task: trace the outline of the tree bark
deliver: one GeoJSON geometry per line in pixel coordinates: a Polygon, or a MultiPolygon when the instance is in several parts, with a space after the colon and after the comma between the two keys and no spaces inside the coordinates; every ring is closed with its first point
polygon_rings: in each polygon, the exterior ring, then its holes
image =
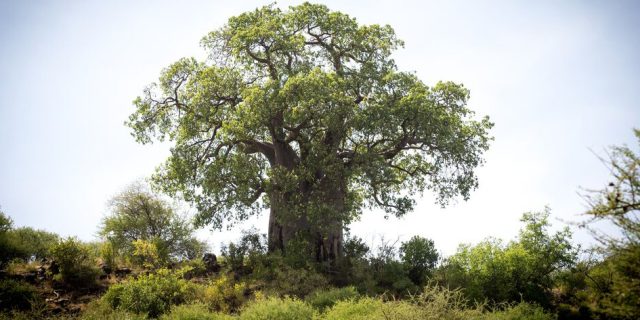
{"type": "Polygon", "coordinates": [[[343,233],[344,227],[340,217],[345,211],[345,194],[344,189],[328,183],[321,183],[322,202],[334,213],[320,216],[310,220],[306,212],[291,212],[284,199],[285,195],[270,193],[269,198],[271,203],[268,233],[268,248],[270,252],[280,251],[286,255],[291,246],[291,240],[305,240],[308,246],[309,258],[321,262],[327,261],[332,262],[340,258],[343,251],[343,233]]]}

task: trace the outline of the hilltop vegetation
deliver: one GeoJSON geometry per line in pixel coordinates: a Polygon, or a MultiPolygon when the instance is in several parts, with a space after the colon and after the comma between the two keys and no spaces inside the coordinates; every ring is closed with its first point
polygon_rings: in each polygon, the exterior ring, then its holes
{"type": "MultiPolygon", "coordinates": [[[[525,213],[522,217],[523,225],[517,238],[508,242],[492,238],[477,244],[462,244],[453,256],[440,257],[433,241],[417,236],[397,245],[383,241],[373,250],[357,237],[347,238],[344,258],[335,263],[318,262],[305,255],[286,255],[268,252],[266,238],[253,230],[245,231],[239,241],[225,245],[219,257],[208,253],[204,258],[189,256],[193,248],[185,246],[168,254],[161,254],[158,238],[141,238],[124,242],[109,231],[111,221],[123,214],[116,206],[113,214],[105,218],[102,242],[85,243],[73,238],[62,239],[45,231],[31,230],[32,238],[50,240],[23,244],[24,228],[13,228],[11,219],[3,213],[0,241],[4,270],[0,284],[0,308],[6,318],[159,319],[554,319],[633,319],[638,311],[638,245],[630,240],[615,241],[615,246],[601,247],[599,258],[580,259],[582,250],[571,242],[571,232],[566,228],[554,233],[549,231],[549,209],[539,212],[525,213]]],[[[144,203],[141,199],[155,199],[157,206],[140,207],[128,213],[132,222],[134,215],[174,217],[173,209],[150,192],[126,190],[127,202],[144,203]]],[[[122,233],[133,234],[147,224],[131,223],[122,225],[122,233]]],[[[164,224],[157,232],[172,230],[171,224],[164,224]]],[[[633,235],[633,228],[626,228],[625,234],[633,235]]],[[[186,231],[184,239],[190,239],[191,233],[186,231]]]]}
{"type": "Polygon", "coordinates": [[[382,240],[372,247],[359,238],[344,233],[365,208],[381,208],[387,216],[401,217],[414,208],[416,198],[426,190],[434,192],[436,202],[444,207],[457,196],[467,200],[478,184],[475,169],[481,165],[492,140],[489,117],[478,118],[467,106],[470,91],[461,84],[443,81],[428,87],[414,73],[399,71],[390,54],[403,44],[390,26],[360,25],[354,18],[321,5],[304,3],[284,11],[270,5],[230,18],[227,24],[202,38],[209,59],[182,58],[162,71],[158,84],[152,84],[134,101],[135,109],[127,123],[138,143],[169,140],[171,155],[151,179],[153,185],[133,184],[114,197],[109,205],[110,214],[101,221],[98,241],[86,242],[27,227],[16,228],[8,215],[0,211],[0,318],[15,319],[346,319],[638,319],[640,307],[640,155],[626,146],[612,147],[605,162],[613,174],[607,187],[584,194],[590,207],[584,227],[596,220],[607,220],[620,229],[622,237],[596,236],[602,245],[584,249],[573,243],[570,228],[552,232],[549,208],[522,214],[520,234],[513,240],[490,238],[475,244],[462,244],[452,256],[442,256],[433,240],[420,235],[400,243],[382,240]],[[216,255],[194,236],[195,228],[207,226],[217,229],[245,220],[265,209],[270,210],[267,234],[245,229],[235,243],[226,243],[216,255]],[[187,201],[197,211],[193,219],[181,214],[166,197],[187,201]]]}

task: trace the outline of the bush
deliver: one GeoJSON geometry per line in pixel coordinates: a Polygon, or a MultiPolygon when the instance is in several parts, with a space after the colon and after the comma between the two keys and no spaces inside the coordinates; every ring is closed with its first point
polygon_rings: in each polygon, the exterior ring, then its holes
{"type": "Polygon", "coordinates": [[[238,310],[246,300],[245,295],[246,285],[242,283],[234,283],[231,278],[223,275],[214,280],[207,286],[204,289],[200,300],[212,310],[216,311],[220,311],[225,313],[234,312],[238,310]]]}
{"type": "Polygon", "coordinates": [[[366,259],[366,258],[370,251],[370,249],[362,239],[358,237],[350,237],[345,240],[344,245],[344,253],[346,258],[354,260],[362,259],[366,259]]]}
{"type": "Polygon", "coordinates": [[[274,293],[281,296],[292,296],[300,298],[303,298],[319,288],[324,288],[328,286],[328,280],[321,274],[311,269],[295,269],[288,267],[282,267],[282,268],[275,270],[275,279],[268,284],[268,289],[274,293]]]}
{"type": "Polygon", "coordinates": [[[449,290],[451,289],[435,286],[425,286],[420,294],[411,297],[410,302],[414,305],[420,308],[424,319],[472,319],[482,315],[483,305],[478,305],[474,308],[468,307],[468,302],[460,290],[449,290]]]}
{"type": "Polygon", "coordinates": [[[19,249],[17,248],[15,243],[9,233],[13,226],[13,222],[11,218],[0,211],[0,268],[2,268],[10,261],[14,258],[18,256],[19,249]]]}
{"type": "Polygon", "coordinates": [[[425,282],[427,277],[431,275],[439,259],[439,255],[432,240],[417,236],[413,236],[408,242],[403,242],[400,248],[400,256],[403,264],[408,273],[408,276],[415,285],[423,285],[425,282]]]}
{"type": "Polygon", "coordinates": [[[534,213],[524,213],[522,220],[525,224],[521,230],[517,241],[512,241],[506,244],[499,240],[490,238],[474,246],[466,245],[461,245],[457,253],[447,259],[446,263],[438,270],[442,285],[454,288],[463,288],[467,298],[475,302],[488,300],[493,303],[516,303],[522,301],[535,303],[548,308],[552,306],[552,299],[551,292],[555,285],[555,277],[561,271],[571,267],[576,259],[577,249],[569,241],[571,234],[567,228],[553,234],[549,232],[550,225],[548,219],[550,213],[547,207],[544,212],[534,213]]]}
{"type": "Polygon", "coordinates": [[[421,294],[408,301],[384,301],[378,298],[365,298],[358,300],[347,300],[338,302],[325,314],[323,319],[332,320],[344,320],[351,319],[356,320],[360,319],[364,320],[409,319],[424,320],[457,319],[461,320],[466,319],[480,319],[483,315],[482,311],[478,308],[471,309],[466,307],[461,294],[457,291],[453,291],[432,287],[434,288],[428,288],[421,294]]]}
{"type": "Polygon", "coordinates": [[[312,319],[314,315],[314,311],[312,307],[302,301],[290,298],[278,299],[280,298],[269,298],[262,300],[258,300],[246,307],[240,315],[240,320],[270,320],[274,319],[283,320],[308,320],[312,319]]]}
{"type": "Polygon", "coordinates": [[[80,319],[85,320],[144,320],[148,318],[144,315],[141,315],[130,312],[123,310],[116,310],[112,309],[109,305],[102,300],[97,300],[89,303],[83,313],[79,317],[80,319]]]}
{"type": "Polygon", "coordinates": [[[556,319],[556,316],[550,313],[545,312],[541,307],[523,302],[516,305],[509,306],[504,309],[485,314],[481,319],[492,320],[552,320],[556,319]]]}
{"type": "Polygon", "coordinates": [[[35,302],[40,299],[35,287],[26,283],[9,279],[0,280],[0,310],[27,310],[31,308],[33,302],[35,302]]]}
{"type": "Polygon", "coordinates": [[[166,269],[160,269],[157,273],[139,277],[124,283],[111,286],[102,299],[113,309],[119,309],[140,314],[145,314],[151,317],[156,317],[168,311],[172,305],[177,305],[193,300],[198,289],[196,285],[182,278],[182,271],[172,272],[166,269]]]}
{"type": "Polygon", "coordinates": [[[421,311],[417,306],[404,302],[395,301],[385,302],[380,299],[372,298],[365,298],[358,300],[340,301],[334,306],[324,315],[323,319],[330,320],[371,320],[402,319],[426,319],[421,311]]]}
{"type": "Polygon", "coordinates": [[[301,268],[294,268],[290,266],[280,254],[269,254],[257,259],[253,267],[253,271],[252,278],[261,282],[265,282],[265,291],[271,294],[281,296],[294,296],[299,298],[303,298],[310,293],[319,289],[326,288],[329,283],[328,279],[322,274],[316,271],[311,264],[301,268]]]}
{"type": "Polygon", "coordinates": [[[163,315],[160,319],[163,320],[231,320],[235,318],[231,316],[224,314],[218,313],[214,313],[210,312],[206,305],[202,304],[190,304],[177,306],[171,308],[171,312],[163,315]]]}
{"type": "Polygon", "coordinates": [[[56,280],[60,280],[66,284],[73,287],[89,287],[94,286],[98,275],[100,273],[89,250],[85,245],[75,238],[70,237],[53,246],[51,250],[51,254],[53,258],[59,266],[60,274],[56,275],[56,280]]]}
{"type": "Polygon", "coordinates": [[[34,229],[29,227],[24,227],[13,229],[13,223],[12,219],[0,211],[0,268],[4,267],[6,263],[14,259],[20,259],[27,262],[37,259],[41,259],[49,255],[51,247],[58,242],[59,238],[56,234],[34,229]]]}
{"type": "Polygon", "coordinates": [[[378,293],[386,292],[401,297],[415,292],[419,290],[417,286],[411,281],[407,275],[404,266],[399,262],[394,260],[384,261],[377,260],[379,261],[374,261],[373,270],[373,276],[380,291],[378,293]]]}
{"type": "Polygon", "coordinates": [[[103,239],[112,243],[114,251],[118,257],[128,257],[135,256],[132,262],[142,266],[160,267],[174,261],[179,261],[200,255],[206,246],[195,238],[193,227],[187,218],[177,213],[175,209],[161,196],[151,191],[148,186],[142,183],[135,183],[112,198],[110,204],[111,214],[103,219],[99,233],[103,239]]]}
{"type": "Polygon", "coordinates": [[[112,243],[108,241],[106,241],[99,244],[99,254],[102,261],[102,263],[111,268],[115,268],[116,266],[116,253],[115,251],[112,243]]]}
{"type": "Polygon", "coordinates": [[[182,267],[184,268],[189,270],[189,271],[185,273],[185,277],[190,278],[192,277],[203,276],[207,275],[207,268],[202,258],[197,259],[189,260],[188,260],[181,263],[182,267]]]}
{"type": "Polygon", "coordinates": [[[306,298],[306,302],[319,311],[322,312],[326,309],[331,307],[339,301],[347,300],[357,298],[359,295],[354,287],[346,287],[342,288],[334,288],[327,290],[316,291],[310,295],[306,298]]]}
{"type": "Polygon", "coordinates": [[[230,243],[227,245],[222,247],[221,254],[230,270],[242,274],[250,274],[258,264],[262,262],[263,258],[267,251],[266,240],[266,236],[259,234],[256,229],[242,230],[242,237],[238,243],[230,243]]]}
{"type": "Polygon", "coordinates": [[[133,248],[132,257],[132,261],[136,266],[141,266],[148,269],[154,269],[158,267],[162,264],[166,263],[166,261],[161,261],[159,252],[158,247],[156,244],[157,241],[150,241],[140,239],[132,241],[133,248]]]}

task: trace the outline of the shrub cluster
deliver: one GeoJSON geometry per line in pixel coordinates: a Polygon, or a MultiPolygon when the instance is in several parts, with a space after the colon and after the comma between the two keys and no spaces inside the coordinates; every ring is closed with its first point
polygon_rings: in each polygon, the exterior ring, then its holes
{"type": "Polygon", "coordinates": [[[348,286],[350,287],[337,288],[333,288],[326,290],[320,290],[313,293],[308,296],[305,300],[308,303],[314,308],[321,312],[331,307],[340,301],[355,299],[359,297],[359,294],[355,288],[356,287],[348,286]]]}
{"type": "Polygon", "coordinates": [[[235,312],[241,307],[246,300],[247,287],[246,284],[235,282],[230,276],[222,275],[216,279],[211,280],[209,284],[201,289],[202,293],[199,300],[211,310],[218,311],[225,313],[235,312]]]}
{"type": "Polygon", "coordinates": [[[195,299],[198,288],[196,284],[184,279],[182,271],[173,272],[166,269],[161,269],[154,273],[147,275],[142,275],[135,279],[119,284],[112,285],[102,298],[111,308],[156,317],[168,311],[172,305],[178,305],[195,299]]]}
{"type": "Polygon", "coordinates": [[[29,310],[34,302],[41,299],[36,290],[32,285],[22,282],[10,279],[0,280],[0,310],[4,311],[13,310],[29,310]]]}
{"type": "Polygon", "coordinates": [[[73,287],[89,287],[94,286],[100,272],[96,266],[95,257],[91,253],[87,246],[75,238],[70,237],[56,244],[51,250],[51,255],[54,260],[59,266],[59,274],[55,275],[54,279],[58,280],[67,285],[73,287]]]}

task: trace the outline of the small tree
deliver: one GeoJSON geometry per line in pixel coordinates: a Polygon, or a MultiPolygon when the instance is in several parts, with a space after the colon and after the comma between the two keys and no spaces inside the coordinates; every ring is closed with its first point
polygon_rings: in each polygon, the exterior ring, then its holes
{"type": "MultiPolygon", "coordinates": [[[[612,247],[618,247],[630,244],[640,245],[640,153],[625,146],[611,146],[607,153],[607,157],[599,157],[609,170],[612,179],[605,188],[598,190],[588,190],[583,196],[589,206],[589,210],[585,213],[591,218],[581,225],[587,227],[591,223],[602,220],[611,222],[618,227],[622,237],[611,237],[601,234],[596,234],[597,238],[605,244],[612,247]]],[[[634,128],[634,132],[640,147],[640,130],[634,128]]]]}
{"type": "Polygon", "coordinates": [[[400,248],[400,257],[408,273],[409,278],[417,285],[423,285],[428,275],[429,276],[433,272],[439,259],[439,255],[435,247],[433,240],[424,238],[419,236],[414,236],[408,242],[403,242],[400,248]]]}
{"type": "Polygon", "coordinates": [[[22,227],[14,229],[9,232],[9,236],[16,245],[19,252],[18,257],[26,261],[47,258],[50,254],[50,249],[61,239],[57,234],[41,230],[37,230],[30,227],[22,227]]]}
{"type": "Polygon", "coordinates": [[[15,247],[11,241],[8,233],[12,229],[13,223],[12,219],[8,216],[4,214],[4,212],[0,211],[0,268],[4,267],[7,262],[14,257],[15,253],[15,247]]]}
{"type": "MultiPolygon", "coordinates": [[[[636,319],[640,311],[640,164],[640,152],[625,145],[610,147],[605,158],[600,158],[610,171],[612,181],[604,188],[600,190],[589,190],[584,196],[590,207],[586,214],[591,218],[581,225],[588,227],[590,223],[597,221],[608,221],[617,226],[621,236],[614,237],[596,233],[596,237],[604,246],[606,257],[602,264],[594,268],[596,272],[600,269],[606,269],[609,276],[606,287],[594,283],[599,311],[609,317],[619,319],[636,319]]],[[[635,128],[634,132],[640,147],[640,130],[635,128]]]]}
{"type": "Polygon", "coordinates": [[[191,259],[201,255],[206,245],[194,238],[194,231],[188,220],[175,213],[174,209],[157,195],[153,193],[140,183],[136,183],[126,189],[111,200],[112,213],[103,219],[100,235],[112,243],[114,250],[121,255],[132,256],[136,251],[140,252],[140,243],[152,244],[158,263],[166,263],[172,259],[191,259]]]}
{"type": "Polygon", "coordinates": [[[571,267],[576,260],[578,251],[570,242],[571,234],[568,228],[555,233],[549,233],[550,224],[548,220],[550,213],[548,208],[541,212],[525,213],[521,220],[526,224],[520,231],[518,239],[507,244],[497,239],[488,239],[474,246],[462,245],[456,254],[448,258],[441,270],[441,276],[446,285],[463,288],[466,295],[472,300],[480,302],[486,299],[492,302],[518,302],[522,300],[529,302],[534,302],[547,307],[551,305],[551,290],[554,285],[555,276],[561,271],[571,267]]]}

